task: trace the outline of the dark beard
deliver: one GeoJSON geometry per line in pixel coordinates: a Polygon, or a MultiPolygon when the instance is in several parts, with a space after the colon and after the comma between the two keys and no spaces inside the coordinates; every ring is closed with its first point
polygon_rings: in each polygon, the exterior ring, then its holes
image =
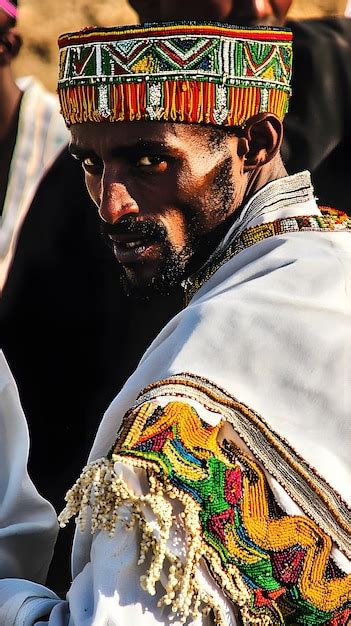
{"type": "MultiPolygon", "coordinates": [[[[185,276],[187,263],[193,252],[191,243],[188,241],[184,249],[179,252],[175,251],[170,245],[165,247],[165,252],[161,271],[149,280],[139,283],[136,278],[132,279],[128,276],[126,269],[121,265],[121,280],[125,293],[134,299],[144,301],[150,300],[159,295],[169,295],[178,287],[185,276]]],[[[101,232],[108,247],[113,253],[113,242],[109,239],[108,234],[116,234],[120,231],[125,233],[142,232],[147,236],[161,243],[167,243],[167,231],[163,225],[150,220],[140,220],[130,217],[126,217],[116,225],[111,225],[104,222],[100,224],[101,232]]]]}
{"type": "Polygon", "coordinates": [[[186,276],[186,266],[187,262],[184,257],[184,253],[177,254],[174,250],[170,250],[164,260],[161,272],[147,281],[139,284],[129,279],[123,266],[121,279],[124,291],[127,295],[135,300],[146,302],[158,296],[166,296],[170,295],[186,276]]]}

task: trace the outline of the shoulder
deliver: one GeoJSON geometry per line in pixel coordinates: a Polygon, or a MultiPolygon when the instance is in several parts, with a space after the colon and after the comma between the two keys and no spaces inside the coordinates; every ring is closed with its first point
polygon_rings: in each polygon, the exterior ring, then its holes
{"type": "Polygon", "coordinates": [[[327,18],[300,20],[292,20],[287,22],[286,26],[292,30],[295,44],[299,44],[302,38],[321,38],[334,40],[336,42],[342,39],[347,42],[351,43],[351,19],[343,17],[325,17],[327,18]]]}
{"type": "Polygon", "coordinates": [[[47,145],[46,150],[47,154],[54,154],[68,142],[69,134],[62,116],[60,112],[58,97],[54,94],[48,91],[38,80],[31,76],[19,77],[16,82],[18,86],[23,92],[20,110],[20,115],[22,120],[22,124],[29,126],[29,122],[33,124],[33,118],[32,111],[36,110],[35,120],[36,128],[41,130],[41,142],[47,145]]]}
{"type": "MultiPolygon", "coordinates": [[[[327,277],[333,274],[333,290],[337,289],[344,295],[348,275],[347,268],[350,262],[351,246],[351,218],[337,210],[324,208],[322,215],[294,217],[277,220],[273,222],[264,223],[246,230],[235,243],[233,249],[226,252],[223,261],[213,265],[194,286],[200,287],[195,299],[205,296],[207,301],[210,293],[212,298],[224,293],[230,294],[239,290],[241,295],[247,291],[254,298],[260,292],[265,299],[269,299],[271,290],[275,300],[278,289],[281,294],[289,292],[296,297],[301,289],[307,298],[306,285],[315,282],[321,291],[325,291],[327,300],[330,287],[327,277]]],[[[228,302],[235,303],[230,295],[228,302]]],[[[314,289],[311,294],[316,294],[314,289]]]]}
{"type": "Polygon", "coordinates": [[[58,99],[55,94],[48,91],[42,84],[42,83],[32,76],[23,76],[16,79],[16,82],[18,86],[25,95],[25,99],[29,99],[34,98],[40,101],[44,102],[53,109],[59,111],[59,106],[58,99]]]}

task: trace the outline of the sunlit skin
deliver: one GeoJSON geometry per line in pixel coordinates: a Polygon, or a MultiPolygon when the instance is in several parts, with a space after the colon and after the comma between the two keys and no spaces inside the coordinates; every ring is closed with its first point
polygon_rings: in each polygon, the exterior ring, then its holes
{"type": "Polygon", "coordinates": [[[195,125],[186,125],[155,122],[111,123],[107,122],[78,124],[71,127],[72,139],[70,149],[73,156],[81,161],[85,174],[88,191],[98,208],[105,232],[112,243],[116,258],[123,266],[130,283],[138,288],[149,286],[160,277],[165,283],[189,275],[202,263],[222,234],[221,227],[234,215],[245,199],[265,182],[277,177],[277,162],[280,175],[286,175],[280,160],[276,158],[281,139],[281,124],[272,116],[273,124],[266,120],[253,125],[257,130],[250,134],[249,128],[240,138],[232,133],[214,146],[209,129],[195,125]]]}
{"type": "Polygon", "coordinates": [[[176,20],[194,20],[205,21],[209,20],[249,26],[264,25],[276,26],[283,25],[293,0],[191,0],[191,2],[181,2],[177,0],[131,0],[131,4],[139,14],[142,21],[153,20],[171,21],[176,20]]]}

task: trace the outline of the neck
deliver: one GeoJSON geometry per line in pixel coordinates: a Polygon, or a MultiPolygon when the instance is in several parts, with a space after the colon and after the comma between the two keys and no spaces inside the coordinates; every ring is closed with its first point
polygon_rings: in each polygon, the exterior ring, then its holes
{"type": "Polygon", "coordinates": [[[252,172],[248,176],[248,181],[244,198],[242,205],[243,206],[247,203],[256,192],[270,182],[287,176],[287,172],[284,166],[280,156],[276,156],[272,161],[252,172]]]}
{"type": "Polygon", "coordinates": [[[272,161],[253,172],[249,173],[244,195],[241,205],[220,224],[213,230],[201,239],[199,246],[187,269],[187,275],[188,277],[196,273],[209,258],[226,234],[233,223],[238,217],[241,211],[254,194],[268,183],[283,177],[288,176],[280,156],[276,156],[272,161]]]}
{"type": "Polygon", "coordinates": [[[4,67],[0,67],[0,92],[1,96],[0,99],[0,142],[5,140],[11,128],[14,118],[18,111],[22,94],[15,81],[10,66],[6,66],[4,67]]]}

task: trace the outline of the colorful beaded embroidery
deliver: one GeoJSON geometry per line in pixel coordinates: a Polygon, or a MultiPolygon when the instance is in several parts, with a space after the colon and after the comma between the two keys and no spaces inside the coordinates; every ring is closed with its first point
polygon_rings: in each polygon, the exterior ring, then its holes
{"type": "Polygon", "coordinates": [[[60,63],[58,90],[62,112],[67,124],[86,122],[152,120],[234,126],[243,125],[248,118],[260,112],[272,112],[282,120],[287,110],[290,90],[292,55],[292,35],[288,29],[260,28],[250,29],[217,24],[178,23],[179,24],[147,25],[109,29],[86,29],[80,32],[62,35],[59,39],[60,63]]]}
{"type": "Polygon", "coordinates": [[[92,532],[98,528],[114,533],[120,504],[129,502],[142,531],[141,563],[151,549],[153,557],[148,573],[141,580],[142,587],[153,595],[166,559],[169,563],[169,577],[165,595],[159,605],[171,605],[182,621],[197,617],[204,605],[214,610],[216,623],[223,623],[219,607],[200,588],[196,575],[200,559],[205,560],[213,576],[225,593],[240,610],[245,624],[316,624],[345,625],[351,614],[351,575],[344,575],[330,558],[332,541],[315,523],[305,516],[288,516],[279,509],[268,486],[264,473],[256,462],[225,440],[219,445],[222,420],[215,427],[201,419],[194,407],[184,402],[170,401],[163,407],[153,402],[145,402],[128,415],[119,437],[108,458],[96,462],[87,468],[67,497],[68,506],[61,516],[61,524],[78,512],[78,522],[84,528],[86,507],[92,496],[92,532]],[[171,502],[174,497],[184,506],[183,519],[187,535],[186,560],[182,562],[169,552],[167,543],[174,520],[171,502]],[[134,467],[145,468],[151,489],[148,495],[137,497],[114,472],[114,462],[123,462],[134,467]],[[159,538],[156,542],[151,528],[143,517],[145,503],[151,507],[159,526],[159,538]]]}
{"type": "Polygon", "coordinates": [[[159,397],[176,398],[181,397],[184,402],[199,403],[213,413],[221,415],[222,419],[232,425],[233,429],[265,470],[269,472],[300,507],[308,517],[314,520],[317,524],[351,561],[351,509],[337,491],[309,464],[289,445],[288,441],[273,430],[263,417],[231,395],[224,389],[205,378],[189,373],[182,373],[149,385],[139,396],[138,403],[155,402],[159,397]]]}
{"type": "Polygon", "coordinates": [[[319,207],[323,215],[313,215],[290,217],[276,220],[272,222],[263,223],[246,229],[227,247],[221,256],[214,259],[196,275],[185,281],[185,299],[187,303],[203,284],[226,262],[244,250],[255,244],[263,241],[274,236],[306,231],[325,232],[351,232],[351,217],[339,210],[328,207],[319,207]]]}

